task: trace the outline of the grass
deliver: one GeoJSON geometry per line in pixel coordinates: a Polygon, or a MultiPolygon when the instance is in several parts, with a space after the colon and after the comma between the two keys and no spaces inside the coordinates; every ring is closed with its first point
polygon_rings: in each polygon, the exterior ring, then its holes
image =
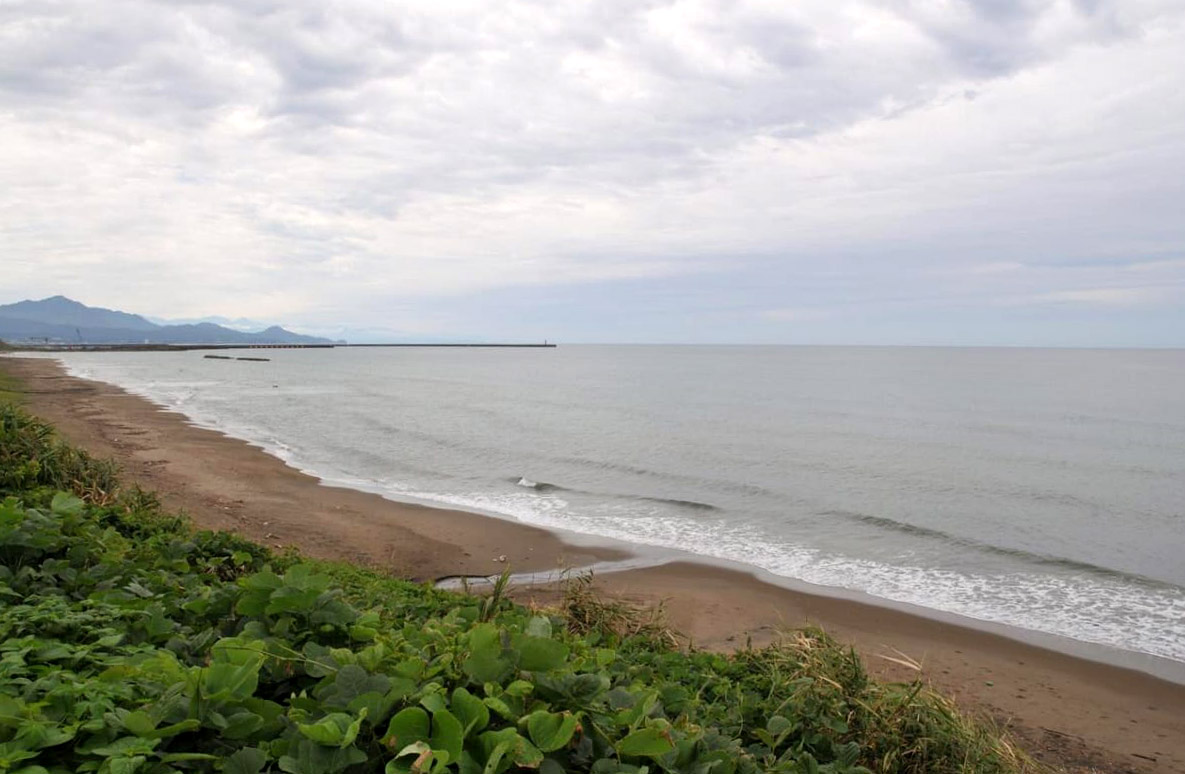
{"type": "Polygon", "coordinates": [[[568,630],[573,633],[596,641],[618,642],[637,638],[676,649],[680,646],[679,634],[668,625],[662,606],[637,606],[599,594],[593,587],[592,572],[564,578],[561,608],[568,630]]]}
{"type": "Polygon", "coordinates": [[[0,405],[0,771],[40,774],[75,771],[117,774],[391,772],[501,774],[508,771],[705,774],[764,771],[845,774],[868,772],[1003,774],[1038,770],[992,727],[959,713],[952,703],[920,683],[890,684],[870,679],[856,654],[817,630],[797,630],[772,647],[726,655],[681,649],[657,612],[598,598],[585,577],[571,580],[557,610],[528,610],[506,599],[505,580],[484,598],[414,584],[350,564],[301,560],[223,533],[197,532],[143,489],[121,486],[116,468],[58,440],[50,427],[9,402],[0,405]]]}
{"type": "MultiPolygon", "coordinates": [[[[20,384],[16,378],[12,376],[2,369],[0,369],[0,403],[19,403],[23,402],[23,396],[20,384]]],[[[0,352],[8,351],[11,348],[1,340],[0,343],[0,352]]]]}

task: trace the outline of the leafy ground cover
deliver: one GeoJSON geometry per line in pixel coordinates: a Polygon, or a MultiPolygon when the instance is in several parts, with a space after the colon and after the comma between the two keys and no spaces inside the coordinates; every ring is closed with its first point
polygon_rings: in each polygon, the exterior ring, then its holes
{"type": "Polygon", "coordinates": [[[959,715],[949,702],[917,684],[882,684],[869,679],[856,655],[817,631],[797,631],[777,646],[729,655],[681,651],[660,628],[591,597],[578,583],[565,610],[532,611],[508,602],[500,594],[479,598],[416,585],[357,567],[284,556],[225,533],[195,532],[185,520],[164,511],[151,493],[120,485],[115,467],[58,441],[49,427],[9,403],[0,408],[0,772],[138,774],[193,772],[324,774],[363,772],[664,772],[695,774],[771,771],[841,774],[849,772],[1020,772],[1035,767],[991,730],[959,715]]]}
{"type": "MultiPolygon", "coordinates": [[[[0,370],[0,403],[13,403],[20,402],[21,395],[19,386],[14,378],[0,370]]],[[[0,352],[5,352],[10,347],[0,340],[0,352]]]]}

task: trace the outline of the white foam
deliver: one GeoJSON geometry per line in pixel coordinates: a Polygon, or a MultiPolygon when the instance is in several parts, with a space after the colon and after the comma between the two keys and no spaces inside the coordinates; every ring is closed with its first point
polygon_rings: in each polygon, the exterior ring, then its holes
{"type": "Polygon", "coordinates": [[[862,592],[873,596],[973,618],[1185,662],[1185,596],[1164,588],[1143,588],[1138,593],[1122,582],[1088,577],[1035,574],[984,575],[906,565],[892,565],[820,551],[792,543],[753,527],[719,520],[708,522],[684,520],[663,515],[637,516],[646,506],[629,507],[629,515],[583,515],[573,511],[567,499],[551,494],[436,493],[391,486],[388,493],[466,509],[500,514],[527,524],[690,553],[752,566],[779,576],[824,586],[862,592]]]}

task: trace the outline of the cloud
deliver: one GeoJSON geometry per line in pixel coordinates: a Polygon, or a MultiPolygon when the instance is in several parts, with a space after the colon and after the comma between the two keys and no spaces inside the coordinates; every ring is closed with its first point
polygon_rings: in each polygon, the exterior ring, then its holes
{"type": "Polygon", "coordinates": [[[804,307],[786,307],[764,310],[759,315],[765,319],[777,322],[811,322],[827,320],[833,318],[836,314],[836,310],[804,307]]]}
{"type": "Polygon", "coordinates": [[[504,289],[683,280],[687,315],[706,308],[695,282],[737,287],[738,319],[776,321],[752,312],[878,303],[895,308],[901,298],[959,298],[991,308],[999,299],[1125,287],[1106,274],[1128,264],[1152,265],[1155,281],[1179,281],[1184,224],[1185,100],[1175,66],[1185,42],[1185,11],[1169,0],[1016,0],[974,3],[724,0],[411,4],[367,0],[195,2],[112,0],[100,15],[78,0],[16,0],[0,8],[0,232],[5,244],[0,294],[15,297],[63,292],[160,316],[266,316],[316,325],[337,315],[360,327],[422,327],[430,303],[445,304],[504,289]],[[1109,262],[1081,289],[1074,265],[1109,262]],[[827,298],[794,297],[826,276],[827,298]],[[784,300],[760,298],[774,288],[784,300]]]}
{"type": "Polygon", "coordinates": [[[1182,297],[1181,289],[1161,287],[1127,287],[1123,288],[1096,288],[1047,292],[1013,299],[1009,303],[1046,305],[1053,304],[1067,304],[1108,307],[1127,307],[1163,304],[1182,297]]]}

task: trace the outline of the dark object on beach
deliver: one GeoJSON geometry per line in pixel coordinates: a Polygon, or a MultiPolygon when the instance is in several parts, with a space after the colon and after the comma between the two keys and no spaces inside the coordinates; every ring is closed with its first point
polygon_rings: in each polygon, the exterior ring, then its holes
{"type": "Polygon", "coordinates": [[[237,357],[236,360],[243,361],[266,362],[270,362],[270,358],[248,357],[237,357]]]}
{"type": "Polygon", "coordinates": [[[230,356],[218,355],[211,355],[209,354],[202,356],[206,359],[218,359],[229,360],[234,359],[230,356]]]}

